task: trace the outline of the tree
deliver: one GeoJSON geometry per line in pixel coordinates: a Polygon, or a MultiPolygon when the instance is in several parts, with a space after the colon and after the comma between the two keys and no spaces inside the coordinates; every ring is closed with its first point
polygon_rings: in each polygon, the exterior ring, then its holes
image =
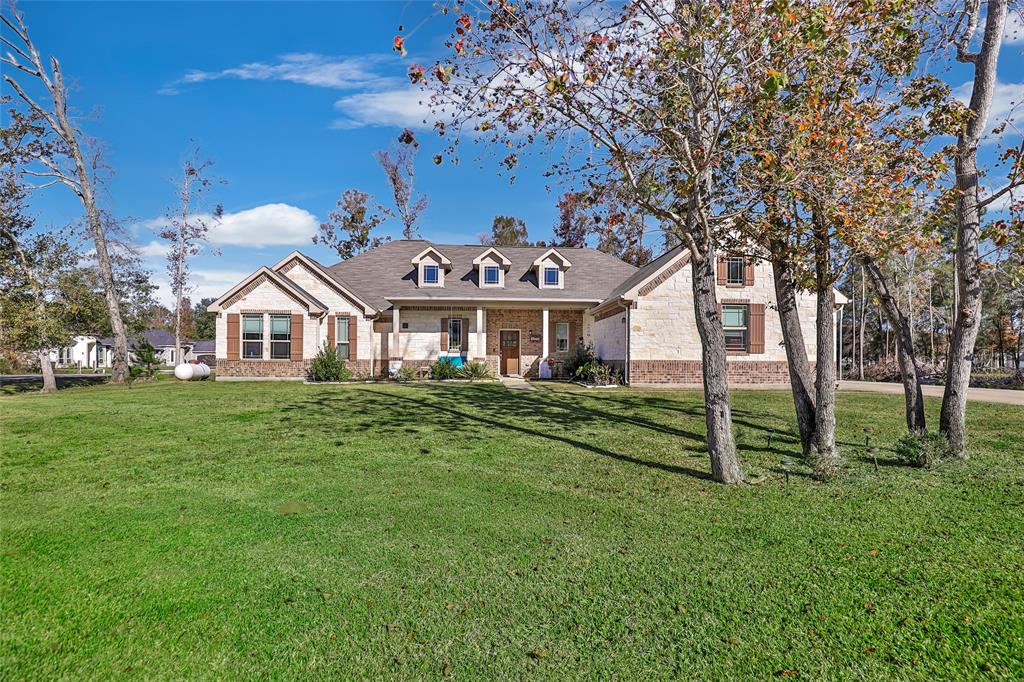
{"type": "Polygon", "coordinates": [[[65,303],[60,292],[61,274],[78,259],[65,239],[59,239],[50,234],[33,233],[34,221],[26,214],[25,199],[27,191],[8,168],[0,176],[0,262],[0,325],[5,349],[36,354],[43,377],[43,392],[54,392],[57,388],[49,354],[52,349],[66,344],[71,335],[66,324],[65,303]]]}
{"type": "Polygon", "coordinates": [[[209,312],[207,309],[216,299],[213,297],[203,297],[193,308],[192,315],[194,339],[199,340],[213,339],[216,335],[216,313],[209,312]]]}
{"type": "Polygon", "coordinates": [[[587,210],[589,203],[586,199],[584,193],[571,191],[563,194],[558,201],[559,218],[553,229],[554,237],[551,245],[555,247],[577,248],[585,246],[587,237],[591,230],[592,221],[588,220],[587,210]]]}
{"type": "Polygon", "coordinates": [[[374,156],[385,172],[392,190],[396,213],[402,225],[403,239],[414,239],[417,235],[419,218],[428,205],[428,197],[422,194],[417,197],[414,188],[415,170],[415,160],[419,145],[411,131],[405,129],[399,138],[398,144],[390,150],[377,151],[374,156]]]}
{"type": "MultiPolygon", "coordinates": [[[[1013,173],[1007,185],[982,200],[977,157],[978,147],[988,125],[997,78],[997,65],[1007,14],[1008,0],[990,0],[986,4],[986,19],[979,50],[972,53],[970,46],[977,30],[982,3],[978,0],[965,0],[958,23],[962,23],[961,30],[955,35],[956,59],[973,67],[974,76],[968,108],[970,115],[958,135],[954,157],[956,198],[956,289],[959,299],[955,312],[947,363],[945,387],[940,415],[940,431],[947,439],[953,452],[962,459],[968,458],[966,446],[966,404],[975,346],[982,319],[981,313],[982,299],[981,259],[979,255],[981,210],[1020,182],[1020,173],[1013,173]]],[[[1016,166],[1020,166],[1020,155],[1018,151],[1016,166]]]]}
{"type": "Polygon", "coordinates": [[[79,131],[70,118],[68,107],[68,94],[62,69],[56,57],[50,57],[48,70],[30,37],[22,15],[11,2],[9,16],[0,14],[0,19],[14,35],[13,39],[1,38],[8,51],[0,61],[36,80],[44,89],[51,105],[47,108],[28,95],[25,89],[7,72],[3,77],[30,112],[37,116],[54,140],[48,151],[39,150],[33,157],[42,170],[24,169],[23,173],[39,179],[44,187],[59,183],[69,188],[80,200],[85,210],[114,337],[113,366],[110,383],[120,384],[128,380],[129,364],[127,331],[123,321],[105,230],[96,198],[96,160],[88,164],[79,141],[79,131]]]}
{"type": "Polygon", "coordinates": [[[319,234],[313,237],[313,244],[322,244],[335,250],[343,261],[388,242],[390,237],[371,237],[371,232],[383,222],[384,218],[379,213],[370,213],[368,206],[373,196],[355,189],[349,189],[344,192],[341,199],[337,203],[337,209],[329,213],[329,222],[321,223],[319,234]]]}
{"type": "Polygon", "coordinates": [[[485,234],[479,236],[480,243],[484,245],[501,246],[531,246],[525,222],[521,219],[511,216],[505,216],[499,215],[494,218],[489,236],[485,234]]]}
{"type": "Polygon", "coordinates": [[[182,176],[177,182],[178,204],[167,211],[168,225],[159,232],[159,236],[168,242],[167,269],[173,299],[173,331],[175,339],[175,358],[182,358],[181,347],[186,334],[186,318],[190,311],[186,294],[189,288],[190,259],[199,253],[206,240],[210,227],[221,219],[223,212],[222,206],[217,204],[209,218],[201,212],[202,203],[206,194],[214,182],[207,174],[213,162],[201,159],[198,146],[193,144],[182,163],[182,176]]]}

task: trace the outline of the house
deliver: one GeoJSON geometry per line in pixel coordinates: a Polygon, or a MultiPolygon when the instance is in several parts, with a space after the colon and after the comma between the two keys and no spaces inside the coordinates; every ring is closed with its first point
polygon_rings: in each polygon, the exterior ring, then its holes
{"type": "MultiPolygon", "coordinates": [[[[425,368],[445,356],[486,362],[497,374],[536,377],[558,372],[560,362],[578,340],[592,345],[600,358],[620,369],[626,381],[636,384],[701,383],[701,346],[694,319],[688,251],[679,246],[639,269],[594,249],[433,244],[422,240],[396,240],[328,268],[296,250],[274,265],[259,268],[208,307],[216,314],[217,379],[301,379],[321,346],[334,346],[357,374],[378,374],[405,364],[425,368]]],[[[718,262],[718,294],[726,327],[730,381],[737,383],[786,383],[788,375],[778,316],[769,312],[775,301],[770,263],[723,255],[718,262]]],[[[814,359],[815,296],[800,295],[799,306],[809,358],[814,359]]],[[[838,306],[846,302],[837,291],[838,306]]]]}
{"type": "MultiPolygon", "coordinates": [[[[108,368],[112,367],[114,337],[101,338],[94,336],[74,336],[74,344],[51,351],[51,361],[58,367],[99,368],[108,368]]],[[[156,348],[161,365],[176,365],[174,334],[164,329],[148,329],[141,333],[140,338],[144,338],[156,348]]],[[[181,355],[184,362],[193,359],[193,343],[187,341],[182,343],[181,355]]],[[[129,352],[133,350],[139,342],[137,338],[129,338],[129,352]]]]}

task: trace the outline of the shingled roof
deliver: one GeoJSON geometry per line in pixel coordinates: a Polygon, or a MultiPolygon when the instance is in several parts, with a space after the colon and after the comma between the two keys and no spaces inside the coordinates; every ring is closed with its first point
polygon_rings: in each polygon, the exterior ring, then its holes
{"type": "Polygon", "coordinates": [[[503,288],[481,288],[472,260],[491,247],[483,245],[444,245],[422,240],[397,240],[332,266],[327,269],[353,288],[354,292],[366,301],[381,310],[389,308],[392,300],[421,300],[425,301],[478,299],[491,300],[530,300],[598,303],[606,298],[622,282],[636,272],[636,268],[608,254],[589,248],[557,248],[573,265],[565,274],[563,289],[539,288],[533,266],[533,261],[548,251],[550,247],[497,247],[511,262],[503,288]],[[416,281],[417,269],[410,261],[425,249],[431,246],[452,262],[452,270],[446,274],[444,287],[419,288],[416,281]]]}

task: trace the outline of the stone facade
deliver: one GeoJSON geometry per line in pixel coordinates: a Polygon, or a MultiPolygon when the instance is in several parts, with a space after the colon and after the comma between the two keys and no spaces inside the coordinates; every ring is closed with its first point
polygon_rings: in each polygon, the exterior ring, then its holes
{"type": "MultiPolygon", "coordinates": [[[[689,360],[638,360],[630,362],[630,383],[635,385],[656,384],[702,384],[702,362],[689,360]]],[[[730,385],[757,384],[789,384],[788,365],[787,361],[746,361],[730,359],[727,365],[728,379],[730,385]]]]}

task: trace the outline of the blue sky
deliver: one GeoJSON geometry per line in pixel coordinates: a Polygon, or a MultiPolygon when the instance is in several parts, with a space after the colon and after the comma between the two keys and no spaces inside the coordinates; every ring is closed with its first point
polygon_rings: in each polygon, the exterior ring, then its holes
{"type": "MultiPolygon", "coordinates": [[[[215,2],[21,2],[36,47],[61,58],[83,130],[102,142],[112,173],[102,195],[103,208],[135,219],[133,238],[143,249],[157,282],[164,281],[164,263],[150,226],[174,200],[172,182],[191,139],[200,144],[203,156],[215,160],[214,175],[227,182],[212,195],[229,217],[214,234],[221,255],[203,254],[194,260],[195,297],[219,294],[260,265],[272,263],[296,248],[326,263],[336,261],[330,250],[310,244],[310,237],[346,188],[357,187],[390,204],[387,184],[371,153],[391,145],[404,125],[419,129],[423,113],[404,73],[411,62],[429,63],[441,52],[449,21],[429,18],[409,40],[410,55],[403,59],[389,49],[399,23],[408,31],[433,15],[433,2],[215,2]]],[[[459,166],[435,166],[430,159],[441,147],[432,132],[421,133],[417,185],[431,200],[421,225],[423,237],[442,242],[470,243],[489,228],[495,214],[511,214],[525,219],[532,239],[547,239],[557,216],[558,189],[547,191],[544,158],[529,159],[514,185],[497,173],[494,163],[470,149],[459,166]]],[[[1024,67],[1021,31],[1015,31],[1001,58],[997,109],[1024,97],[1024,67]]],[[[81,207],[70,193],[59,187],[38,192],[32,203],[42,226],[59,226],[79,219],[81,207]]],[[[966,71],[957,67],[948,74],[950,85],[963,87],[966,71]]],[[[397,236],[400,227],[391,220],[383,230],[397,236]]]]}

